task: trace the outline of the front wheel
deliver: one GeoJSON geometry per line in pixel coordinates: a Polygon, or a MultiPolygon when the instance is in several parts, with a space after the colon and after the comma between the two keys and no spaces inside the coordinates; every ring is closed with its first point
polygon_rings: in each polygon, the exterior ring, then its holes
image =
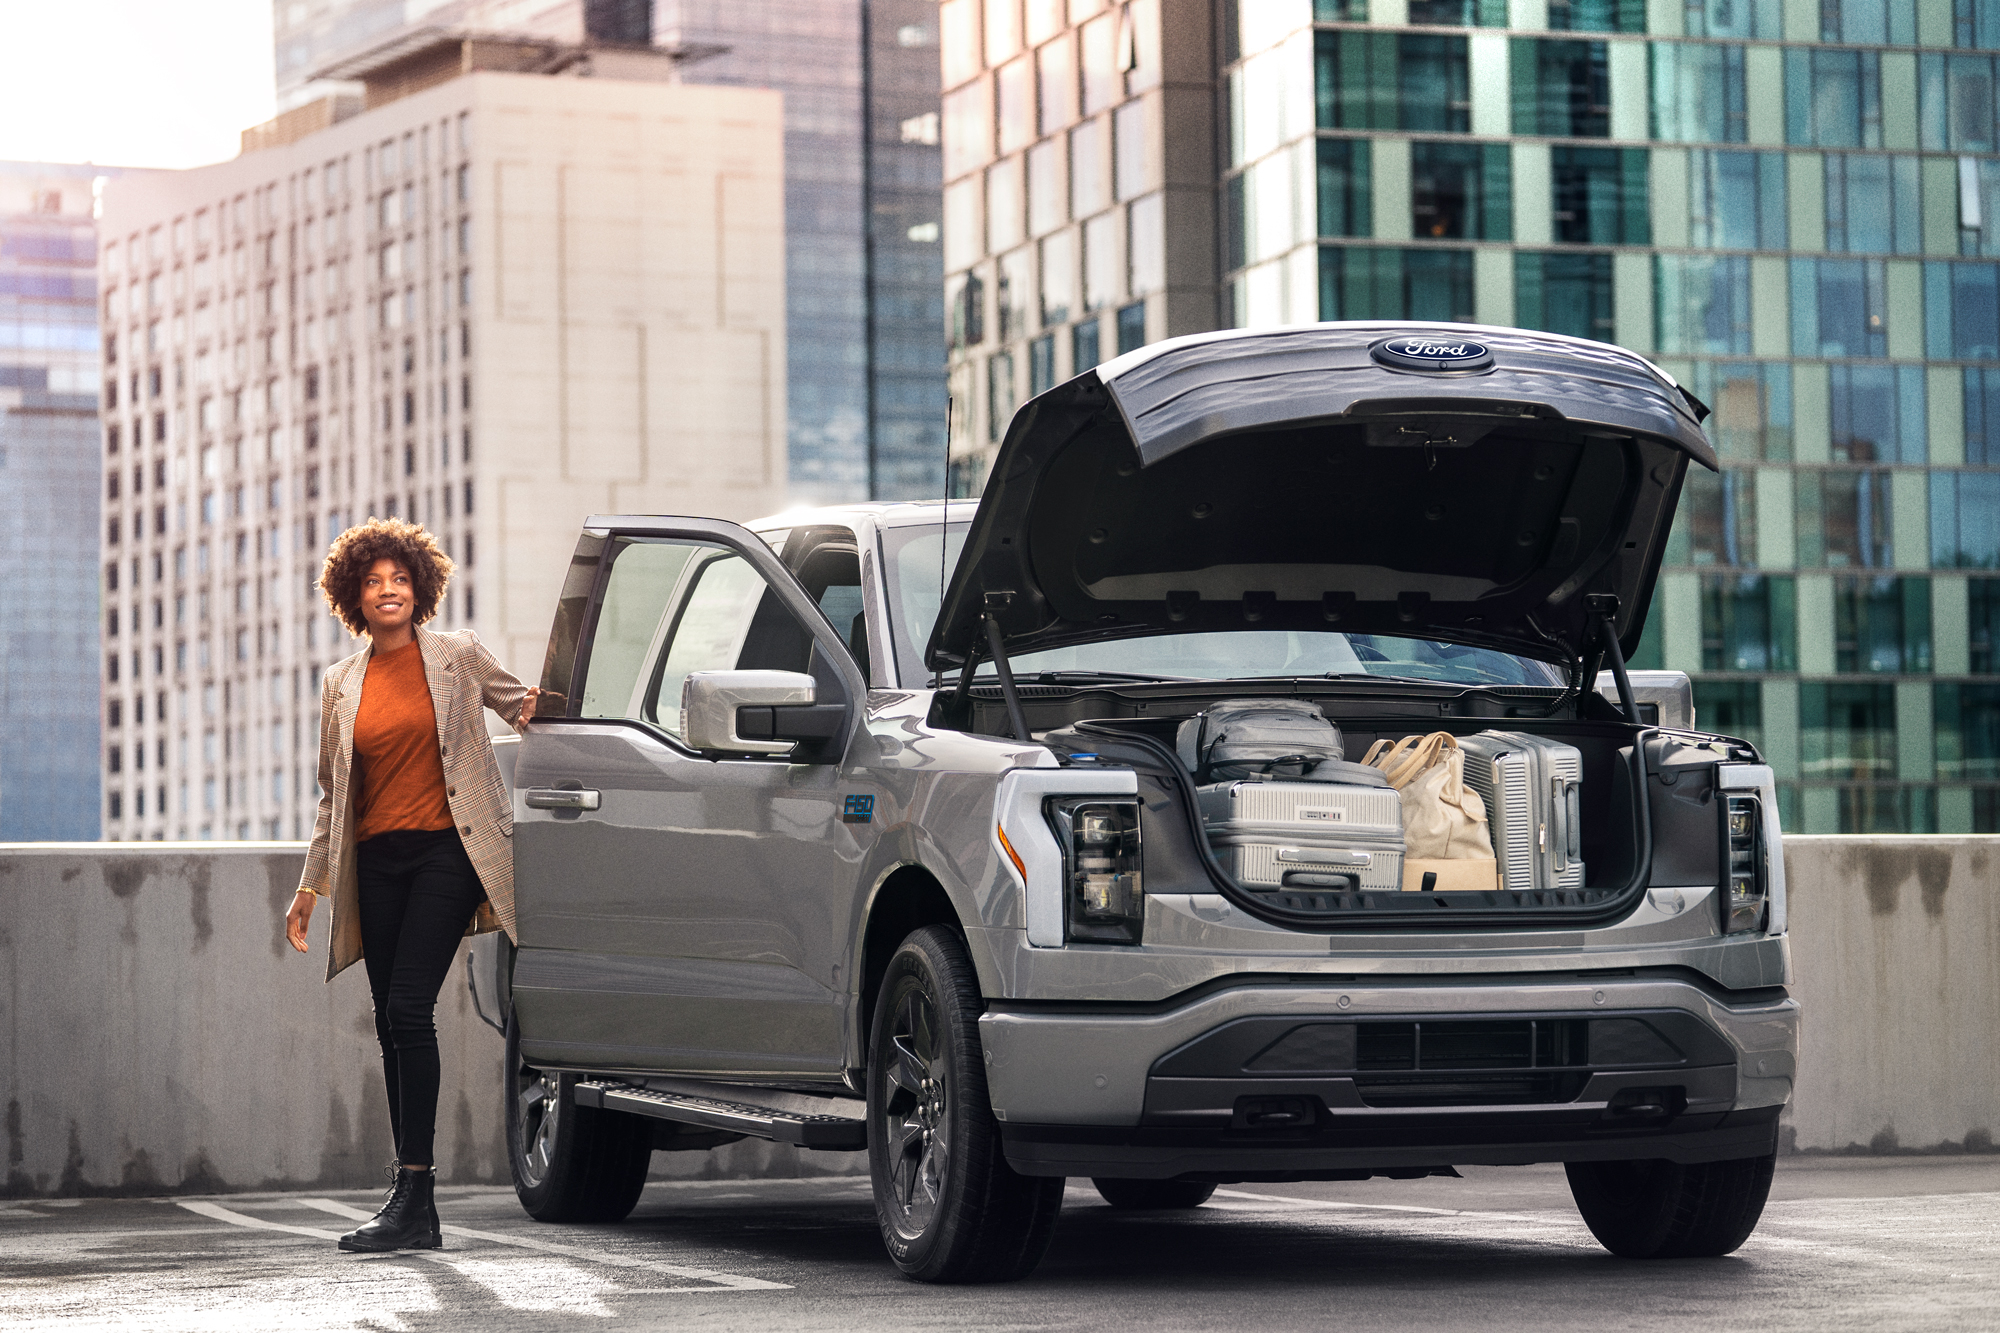
{"type": "Polygon", "coordinates": [[[1730,1254],[1745,1242],[1759,1221],[1773,1177],[1776,1154],[1755,1158],[1687,1165],[1661,1160],[1567,1163],[1566,1171],[1575,1201],[1587,1226],[1605,1248],[1620,1256],[1634,1259],[1712,1257],[1730,1254]]]}
{"type": "Polygon", "coordinates": [[[977,1023],[983,1005],[972,967],[956,934],[934,925],[910,934],[890,961],[877,999],[867,1079],[870,1166],[879,1227],[891,1258],[906,1276],[926,1282],[987,1282],[1019,1279],[1035,1269],[1050,1244],[1065,1185],[1063,1178],[1020,1176],[1006,1163],[997,1121],[991,1112],[977,1023]]]}
{"type": "Polygon", "coordinates": [[[518,1017],[508,1017],[505,1053],[505,1113],[510,1169],[519,1200],[527,1214],[543,1222],[616,1222],[630,1214],[643,1189],[651,1159],[652,1127],[638,1116],[575,1105],[572,1094],[579,1075],[532,1068],[521,1059],[518,1017]]]}

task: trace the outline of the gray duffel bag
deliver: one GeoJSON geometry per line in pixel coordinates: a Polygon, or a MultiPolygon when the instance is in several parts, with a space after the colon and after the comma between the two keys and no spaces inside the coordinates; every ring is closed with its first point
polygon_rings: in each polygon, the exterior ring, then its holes
{"type": "Polygon", "coordinates": [[[1316,705],[1292,698],[1223,701],[1181,723],[1176,736],[1178,754],[1198,785],[1258,778],[1332,782],[1371,786],[1388,785],[1379,769],[1345,761],[1341,733],[1316,705]]]}

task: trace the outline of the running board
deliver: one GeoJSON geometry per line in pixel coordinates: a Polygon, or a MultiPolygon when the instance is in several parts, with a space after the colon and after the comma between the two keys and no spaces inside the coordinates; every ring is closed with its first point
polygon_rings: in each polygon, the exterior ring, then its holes
{"type": "Polygon", "coordinates": [[[619,1082],[592,1080],[576,1083],[573,1098],[577,1104],[731,1132],[812,1149],[856,1151],[867,1148],[866,1121],[847,1117],[798,1113],[775,1108],[639,1088],[619,1082]]]}

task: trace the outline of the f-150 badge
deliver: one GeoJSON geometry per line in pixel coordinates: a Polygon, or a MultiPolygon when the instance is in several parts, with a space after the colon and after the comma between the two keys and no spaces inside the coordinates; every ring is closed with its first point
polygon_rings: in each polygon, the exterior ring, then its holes
{"type": "Polygon", "coordinates": [[[874,800],[874,796],[870,794],[855,794],[845,796],[842,815],[842,822],[852,824],[858,823],[863,824],[872,823],[874,800]]]}

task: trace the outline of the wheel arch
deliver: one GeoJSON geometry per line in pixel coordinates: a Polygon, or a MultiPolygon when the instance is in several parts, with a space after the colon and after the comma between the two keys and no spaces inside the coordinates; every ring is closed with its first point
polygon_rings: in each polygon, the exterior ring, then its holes
{"type": "Polygon", "coordinates": [[[858,988],[856,1039],[851,1058],[855,1068],[864,1064],[877,994],[895,951],[909,934],[928,925],[947,925],[964,937],[964,922],[939,878],[922,864],[906,862],[887,871],[871,897],[861,932],[855,972],[858,988]]]}

